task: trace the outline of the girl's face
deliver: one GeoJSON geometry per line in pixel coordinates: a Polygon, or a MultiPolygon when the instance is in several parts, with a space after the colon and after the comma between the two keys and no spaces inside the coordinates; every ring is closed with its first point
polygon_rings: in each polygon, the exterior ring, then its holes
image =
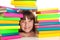
{"type": "Polygon", "coordinates": [[[26,32],[30,32],[31,31],[33,27],[33,22],[34,24],[33,20],[29,19],[28,20],[27,16],[25,20],[21,20],[20,24],[23,31],[26,32]]]}

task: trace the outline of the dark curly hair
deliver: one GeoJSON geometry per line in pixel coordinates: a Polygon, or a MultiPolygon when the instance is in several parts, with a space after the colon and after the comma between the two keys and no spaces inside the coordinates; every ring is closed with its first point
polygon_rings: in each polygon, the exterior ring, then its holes
{"type": "MultiPolygon", "coordinates": [[[[21,20],[25,20],[26,18],[25,18],[27,15],[27,18],[32,20],[34,21],[32,30],[31,31],[35,32],[36,31],[35,26],[35,17],[32,12],[31,12],[28,10],[24,10],[22,11],[23,17],[23,19],[22,17],[20,21],[19,20],[19,24],[21,27],[20,23],[21,20]]],[[[19,32],[24,32],[20,26],[19,32]]]]}

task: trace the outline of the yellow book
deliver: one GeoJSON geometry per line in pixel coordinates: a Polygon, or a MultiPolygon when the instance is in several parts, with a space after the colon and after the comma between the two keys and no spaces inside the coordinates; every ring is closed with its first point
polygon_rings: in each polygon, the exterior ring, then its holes
{"type": "Polygon", "coordinates": [[[0,20],[0,24],[19,24],[19,21],[14,21],[4,20],[0,20]]]}
{"type": "Polygon", "coordinates": [[[51,37],[60,36],[60,31],[59,30],[56,30],[52,31],[40,31],[38,35],[39,38],[51,37]]]}
{"type": "Polygon", "coordinates": [[[58,10],[58,8],[43,8],[41,9],[36,10],[38,11],[42,11],[53,10],[58,10]]]}
{"type": "Polygon", "coordinates": [[[16,1],[12,0],[11,4],[15,6],[19,6],[28,7],[32,7],[36,6],[36,1],[16,1]]]}
{"type": "Polygon", "coordinates": [[[9,29],[20,29],[20,26],[0,26],[0,30],[9,29]]]}
{"type": "Polygon", "coordinates": [[[42,18],[40,19],[36,19],[39,20],[55,20],[60,18],[42,18]]]}

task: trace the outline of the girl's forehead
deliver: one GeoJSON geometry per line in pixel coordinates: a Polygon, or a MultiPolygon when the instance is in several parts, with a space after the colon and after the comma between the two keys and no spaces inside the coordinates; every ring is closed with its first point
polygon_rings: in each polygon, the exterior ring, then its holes
{"type": "Polygon", "coordinates": [[[27,18],[25,19],[20,20],[22,21],[33,21],[31,19],[27,18]]]}

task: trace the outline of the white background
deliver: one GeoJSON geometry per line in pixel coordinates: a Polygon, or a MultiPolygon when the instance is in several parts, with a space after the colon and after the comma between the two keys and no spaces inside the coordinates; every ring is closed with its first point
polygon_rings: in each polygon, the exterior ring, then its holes
{"type": "MultiPolygon", "coordinates": [[[[60,0],[37,0],[37,4],[36,2],[38,8],[56,8],[60,7],[59,2],[60,4],[60,0]]],[[[0,0],[0,5],[2,6],[13,7],[15,7],[11,5],[11,0],[0,0]]]]}

